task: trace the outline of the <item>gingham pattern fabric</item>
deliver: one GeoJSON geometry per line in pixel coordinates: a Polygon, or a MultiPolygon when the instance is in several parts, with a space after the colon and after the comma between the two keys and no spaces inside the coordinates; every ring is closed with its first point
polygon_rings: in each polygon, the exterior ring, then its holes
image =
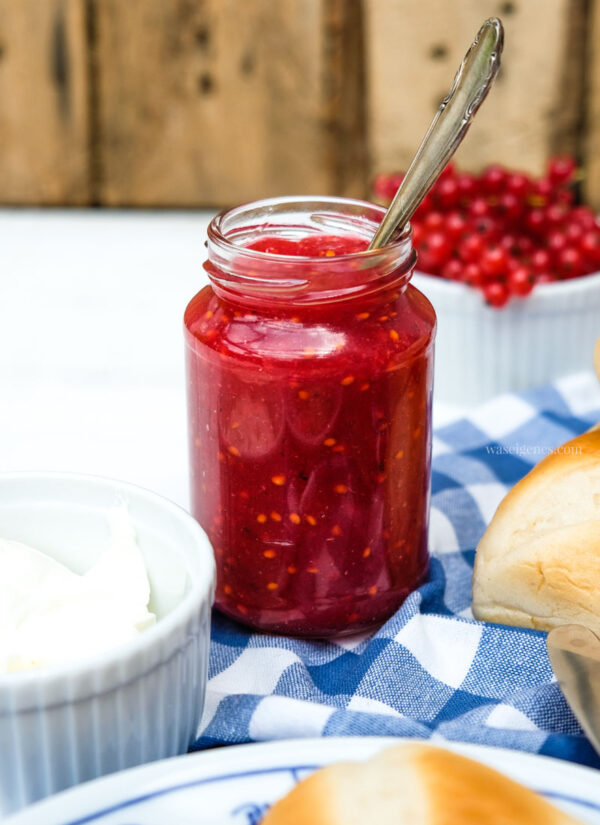
{"type": "Polygon", "coordinates": [[[600,761],[581,732],[556,683],[545,650],[545,633],[476,622],[470,611],[472,566],[478,541],[504,493],[547,452],[600,420],[600,392],[593,377],[585,374],[521,395],[503,395],[456,423],[437,429],[434,435],[430,543],[432,555],[430,577],[378,631],[358,638],[314,642],[254,633],[214,613],[207,701],[195,749],[224,744],[298,737],[345,735],[391,735],[474,742],[546,754],[600,767],[600,761]]]}

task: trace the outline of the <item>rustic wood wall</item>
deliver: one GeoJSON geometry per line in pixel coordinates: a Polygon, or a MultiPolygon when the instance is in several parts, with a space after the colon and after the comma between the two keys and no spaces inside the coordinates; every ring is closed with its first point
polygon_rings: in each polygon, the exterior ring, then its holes
{"type": "Polygon", "coordinates": [[[507,31],[504,65],[495,88],[484,105],[457,159],[463,167],[476,169],[493,160],[539,174],[549,154],[570,150],[582,161],[588,198],[600,208],[600,157],[594,150],[600,136],[600,0],[212,0],[0,0],[0,204],[99,204],[111,206],[217,206],[276,194],[314,192],[367,196],[373,174],[406,167],[478,26],[487,15],[502,16],[507,31]]]}
{"type": "Polygon", "coordinates": [[[12,204],[85,204],[90,202],[89,166],[90,162],[89,83],[85,4],[79,0],[0,0],[0,202],[12,204]]]}
{"type": "Polygon", "coordinates": [[[457,163],[467,168],[477,169],[486,164],[500,160],[508,165],[541,174],[548,155],[554,152],[577,152],[579,119],[582,106],[586,0],[439,0],[365,0],[369,75],[368,91],[371,157],[374,169],[383,171],[395,165],[405,167],[449,87],[449,81],[471,41],[480,21],[491,16],[500,16],[505,28],[505,45],[501,69],[494,87],[474,122],[469,135],[457,153],[457,163]]]}
{"type": "Polygon", "coordinates": [[[360,39],[356,35],[360,4],[351,0],[131,0],[98,0],[96,30],[99,147],[99,200],[108,204],[214,205],[291,192],[333,191],[361,194],[365,174],[363,121],[353,104],[360,96],[361,66],[360,39]]]}

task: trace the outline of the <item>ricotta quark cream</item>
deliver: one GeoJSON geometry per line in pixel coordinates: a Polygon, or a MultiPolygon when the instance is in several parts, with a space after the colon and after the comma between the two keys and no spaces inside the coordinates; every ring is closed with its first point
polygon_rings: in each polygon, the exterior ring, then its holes
{"type": "Polygon", "coordinates": [[[148,610],[150,587],[142,555],[136,540],[134,527],[126,508],[122,506],[106,511],[111,535],[108,544],[92,567],[84,575],[78,575],[51,557],[31,547],[16,541],[0,539],[0,673],[43,667],[82,659],[134,638],[157,621],[155,615],[148,610]]]}

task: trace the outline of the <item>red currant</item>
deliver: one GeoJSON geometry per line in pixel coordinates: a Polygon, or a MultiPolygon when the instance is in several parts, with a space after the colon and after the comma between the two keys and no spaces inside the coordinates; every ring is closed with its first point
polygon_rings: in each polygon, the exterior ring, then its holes
{"type": "MultiPolygon", "coordinates": [[[[556,156],[549,159],[546,176],[536,180],[524,173],[508,170],[497,164],[489,166],[479,175],[465,172],[459,173],[449,164],[419,207],[413,220],[413,241],[419,253],[419,267],[424,271],[480,289],[491,306],[504,306],[511,294],[524,296],[530,293],[534,285],[583,275],[600,270],[600,218],[587,206],[574,207],[576,164],[572,157],[556,156]]],[[[379,175],[374,182],[375,193],[383,200],[390,201],[402,179],[402,175],[379,175]]]]}
{"type": "Polygon", "coordinates": [[[578,244],[582,237],[584,233],[583,227],[579,224],[573,222],[566,225],[564,229],[565,234],[569,243],[578,244]]]}
{"type": "Polygon", "coordinates": [[[475,197],[470,203],[468,207],[468,213],[472,218],[477,219],[490,216],[491,212],[490,206],[485,198],[481,197],[475,197]]]}
{"type": "Polygon", "coordinates": [[[483,292],[486,303],[495,308],[500,308],[506,305],[509,299],[510,295],[507,285],[497,281],[491,281],[483,286],[483,292]]]}
{"type": "Polygon", "coordinates": [[[559,231],[555,230],[549,233],[547,239],[547,247],[551,253],[558,253],[564,249],[567,245],[567,239],[565,234],[559,231]]]}
{"type": "Polygon", "coordinates": [[[522,201],[524,201],[528,193],[532,190],[533,184],[529,177],[520,173],[510,173],[506,180],[506,190],[514,195],[522,201]]]}
{"type": "Polygon", "coordinates": [[[450,256],[452,250],[448,239],[445,234],[439,231],[432,231],[427,234],[421,242],[418,254],[419,267],[424,271],[429,273],[438,274],[440,269],[450,256]]]}
{"type": "Polygon", "coordinates": [[[508,191],[501,194],[498,199],[497,212],[505,220],[511,222],[516,221],[522,216],[524,209],[523,201],[519,197],[508,191]]]}
{"type": "Polygon", "coordinates": [[[532,291],[535,281],[532,272],[524,266],[520,266],[509,273],[507,282],[510,291],[515,294],[521,296],[526,296],[532,291]]]}
{"type": "Polygon", "coordinates": [[[561,204],[566,207],[572,207],[574,200],[574,193],[572,189],[559,189],[555,194],[556,202],[561,204]]]}
{"type": "Polygon", "coordinates": [[[380,174],[376,176],[373,186],[374,193],[380,200],[390,202],[395,195],[398,188],[404,177],[400,172],[396,174],[380,174]]]}
{"type": "Polygon", "coordinates": [[[582,274],[584,267],[584,261],[583,256],[579,249],[567,246],[558,254],[558,270],[564,278],[572,278],[582,274]]]}
{"type": "Polygon", "coordinates": [[[454,241],[460,240],[465,234],[468,227],[468,223],[461,213],[457,211],[451,211],[446,218],[444,228],[448,236],[454,241]]]}
{"type": "Polygon", "coordinates": [[[491,216],[484,216],[471,220],[471,226],[474,232],[478,234],[480,237],[489,241],[498,239],[501,234],[501,229],[497,221],[495,221],[491,216]]]}
{"type": "Polygon", "coordinates": [[[487,248],[481,257],[481,266],[484,276],[490,279],[495,278],[506,273],[508,258],[507,252],[500,245],[494,245],[487,248]]]}
{"type": "Polygon", "coordinates": [[[441,272],[441,276],[446,279],[454,281],[458,281],[463,280],[464,264],[456,258],[451,258],[443,265],[441,272]]]}
{"type": "Polygon", "coordinates": [[[505,169],[498,165],[491,165],[485,169],[481,176],[481,183],[483,190],[489,194],[497,194],[502,190],[506,182],[508,175],[505,169]]]}
{"type": "Polygon", "coordinates": [[[479,287],[483,285],[484,281],[483,272],[482,274],[481,267],[476,263],[472,262],[464,265],[462,280],[469,285],[473,287],[479,287]]]}
{"type": "Polygon", "coordinates": [[[508,255],[506,265],[506,273],[510,273],[516,269],[522,266],[522,262],[517,258],[512,255],[508,255]]]}
{"type": "Polygon", "coordinates": [[[417,216],[421,219],[433,209],[433,201],[432,196],[430,191],[425,196],[421,202],[415,214],[417,216]]]}
{"type": "Polygon", "coordinates": [[[484,240],[478,234],[474,234],[466,237],[460,244],[458,248],[459,257],[466,263],[479,261],[485,248],[484,240]]]}
{"type": "Polygon", "coordinates": [[[533,241],[530,237],[524,235],[519,237],[517,243],[518,252],[525,257],[532,254],[535,248],[535,245],[533,241]]]}
{"type": "Polygon", "coordinates": [[[529,199],[534,206],[546,206],[551,200],[554,193],[554,188],[551,182],[546,178],[542,178],[534,183],[533,189],[529,199]]]}
{"type": "Polygon", "coordinates": [[[547,226],[551,228],[560,228],[565,220],[567,214],[567,210],[563,205],[555,204],[550,204],[545,210],[545,217],[547,226]]]}
{"type": "Polygon", "coordinates": [[[477,180],[474,175],[467,173],[461,173],[456,178],[459,194],[460,202],[467,206],[474,198],[478,194],[479,188],[477,180]]]}
{"type": "Polygon", "coordinates": [[[600,232],[596,230],[590,230],[585,232],[580,241],[579,248],[586,261],[591,267],[595,268],[600,266],[600,232]]]}
{"type": "Polygon", "coordinates": [[[425,217],[423,223],[425,227],[428,231],[439,230],[444,226],[445,222],[445,218],[441,211],[430,211],[425,217]]]}
{"type": "Polygon", "coordinates": [[[425,236],[426,232],[425,228],[421,222],[415,223],[413,218],[412,226],[413,232],[413,244],[415,248],[419,248],[422,240],[425,236]]]}
{"type": "Polygon", "coordinates": [[[574,209],[571,214],[571,219],[585,230],[591,230],[596,228],[596,217],[593,211],[588,206],[579,206],[574,209]]]}
{"type": "Polygon", "coordinates": [[[446,210],[454,207],[459,202],[460,193],[457,181],[454,177],[448,176],[439,181],[435,189],[435,201],[441,208],[446,210]]]}
{"type": "Polygon", "coordinates": [[[533,208],[526,216],[525,223],[528,230],[535,235],[542,235],[547,227],[545,213],[541,208],[533,208]]]}
{"type": "Polygon", "coordinates": [[[572,179],[575,172],[576,166],[574,159],[569,156],[558,156],[550,159],[548,165],[548,177],[551,183],[555,185],[561,185],[566,183],[572,179]]]}
{"type": "Polygon", "coordinates": [[[540,248],[535,250],[531,255],[530,262],[532,269],[536,272],[542,272],[548,270],[551,264],[551,257],[548,250],[540,248]]]}
{"type": "Polygon", "coordinates": [[[517,254],[519,250],[517,237],[513,234],[507,233],[501,236],[498,241],[499,245],[508,253],[512,255],[517,254]]]}

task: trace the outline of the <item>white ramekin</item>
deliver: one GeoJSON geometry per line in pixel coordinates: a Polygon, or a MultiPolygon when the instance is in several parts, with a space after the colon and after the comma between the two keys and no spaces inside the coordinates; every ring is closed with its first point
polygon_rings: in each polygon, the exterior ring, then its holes
{"type": "Polygon", "coordinates": [[[91,565],[109,536],[105,516],[107,509],[124,502],[128,507],[148,571],[152,593],[150,607],[157,615],[157,623],[134,640],[74,664],[0,675],[0,817],[59,790],[111,772],[185,752],[195,737],[204,702],[210,637],[210,613],[214,592],[215,571],[213,554],[208,539],[195,520],[182,509],[155,494],[128,484],[89,476],[55,473],[0,473],[0,536],[34,545],[81,573],[91,565]]]}
{"type": "Polygon", "coordinates": [[[476,404],[503,392],[516,391],[543,384],[574,372],[592,368],[594,345],[600,334],[600,273],[561,282],[537,286],[529,297],[513,300],[504,308],[497,310],[486,306],[480,292],[465,285],[416,272],[411,282],[430,299],[437,314],[438,328],[435,346],[434,398],[438,401],[461,405],[476,404]]]}

